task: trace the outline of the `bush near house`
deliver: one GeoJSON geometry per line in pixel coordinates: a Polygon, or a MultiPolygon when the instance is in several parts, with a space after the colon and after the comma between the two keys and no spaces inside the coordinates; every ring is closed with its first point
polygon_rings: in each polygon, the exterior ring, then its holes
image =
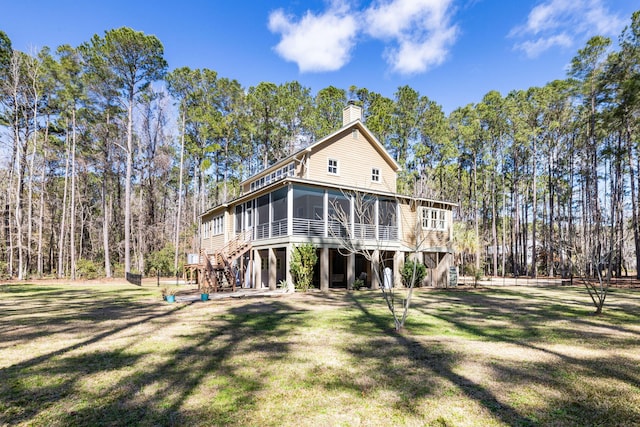
{"type": "Polygon", "coordinates": [[[415,287],[419,287],[426,276],[426,267],[423,263],[415,262],[411,260],[407,260],[404,264],[401,271],[402,279],[404,286],[409,287],[412,285],[415,287]]]}
{"type": "Polygon", "coordinates": [[[291,261],[291,272],[294,277],[295,287],[305,292],[312,287],[313,273],[314,267],[317,262],[316,248],[311,242],[294,247],[292,254],[291,261]]]}

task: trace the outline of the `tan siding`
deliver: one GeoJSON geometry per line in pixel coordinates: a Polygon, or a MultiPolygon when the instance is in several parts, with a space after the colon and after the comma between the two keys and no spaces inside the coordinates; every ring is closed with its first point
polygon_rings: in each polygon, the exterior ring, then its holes
{"type": "Polygon", "coordinates": [[[424,246],[429,247],[446,247],[448,242],[448,232],[444,231],[424,230],[423,229],[424,246]]]}
{"type": "Polygon", "coordinates": [[[357,186],[362,188],[393,192],[396,190],[395,172],[389,164],[360,131],[356,129],[357,137],[353,136],[351,127],[332,139],[321,144],[315,149],[310,158],[309,179],[337,184],[357,186]],[[328,159],[338,160],[338,176],[329,174],[327,170],[328,164],[328,159]],[[379,168],[381,179],[378,184],[371,181],[372,168],[379,168]]]}
{"type": "Polygon", "coordinates": [[[416,238],[415,234],[416,230],[416,223],[417,219],[416,212],[412,210],[410,206],[406,204],[401,204],[400,207],[401,217],[402,241],[406,246],[411,247],[415,247],[416,243],[416,238]]]}
{"type": "Polygon", "coordinates": [[[207,250],[208,253],[212,253],[224,247],[225,242],[224,239],[224,234],[220,235],[213,236],[210,240],[208,249],[207,250]]]}
{"type": "MultiPolygon", "coordinates": [[[[223,215],[224,227],[223,233],[218,235],[212,235],[208,238],[202,238],[201,247],[209,253],[212,253],[223,247],[228,240],[228,233],[233,230],[233,224],[232,220],[233,216],[229,214],[229,209],[221,209],[208,213],[202,217],[201,222],[202,220],[203,227],[214,218],[223,215]]],[[[213,231],[210,227],[211,232],[213,231]]]]}

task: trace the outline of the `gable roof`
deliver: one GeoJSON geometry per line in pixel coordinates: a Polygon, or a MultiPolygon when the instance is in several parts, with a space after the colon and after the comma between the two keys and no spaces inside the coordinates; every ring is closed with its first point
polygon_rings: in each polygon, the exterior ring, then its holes
{"type": "Polygon", "coordinates": [[[240,185],[244,184],[255,179],[255,178],[268,173],[282,166],[306,153],[312,152],[321,145],[325,143],[341,133],[351,128],[357,128],[366,138],[376,150],[395,172],[399,172],[402,168],[389,153],[383,145],[367,127],[362,123],[360,119],[357,119],[343,126],[329,135],[290,155],[278,161],[272,165],[253,175],[242,181],[240,185]]]}

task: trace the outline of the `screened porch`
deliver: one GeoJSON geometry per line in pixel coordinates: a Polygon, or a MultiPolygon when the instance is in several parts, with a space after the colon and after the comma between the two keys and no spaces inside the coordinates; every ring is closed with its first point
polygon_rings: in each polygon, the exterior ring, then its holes
{"type": "Polygon", "coordinates": [[[364,240],[384,240],[389,241],[398,239],[398,204],[395,200],[371,195],[351,194],[334,190],[298,185],[289,185],[236,206],[234,222],[236,235],[248,229],[252,231],[254,241],[289,236],[296,236],[334,238],[348,238],[364,240]]]}

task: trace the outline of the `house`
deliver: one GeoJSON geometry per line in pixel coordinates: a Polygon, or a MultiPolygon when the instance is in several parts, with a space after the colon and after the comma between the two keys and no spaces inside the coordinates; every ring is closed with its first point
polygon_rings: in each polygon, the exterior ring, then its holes
{"type": "Polygon", "coordinates": [[[388,267],[384,281],[401,282],[401,269],[406,258],[411,257],[425,263],[428,273],[423,284],[441,286],[446,284],[448,269],[452,264],[452,203],[396,194],[396,181],[400,166],[362,122],[362,108],[350,103],[343,111],[343,125],[339,130],[267,168],[241,183],[241,195],[232,201],[214,207],[201,215],[201,247],[199,275],[217,289],[227,287],[268,288],[275,289],[282,280],[293,284],[290,269],[291,254],[297,245],[310,242],[316,246],[319,260],[315,270],[314,284],[322,290],[333,288],[350,288],[356,278],[363,278],[367,287],[376,288],[390,283],[381,284],[371,269],[388,267]],[[358,247],[379,256],[373,259],[345,250],[345,239],[357,239],[358,247]]]}

